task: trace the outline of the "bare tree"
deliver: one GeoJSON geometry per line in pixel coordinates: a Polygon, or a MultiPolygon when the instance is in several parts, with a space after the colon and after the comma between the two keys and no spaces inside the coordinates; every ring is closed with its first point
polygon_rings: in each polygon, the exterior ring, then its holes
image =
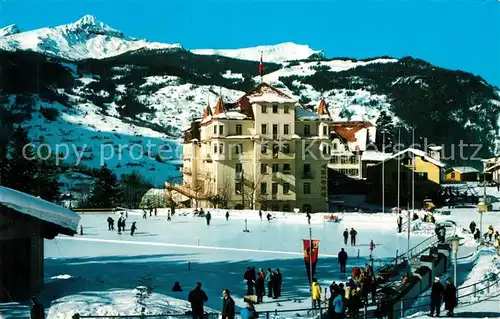
{"type": "Polygon", "coordinates": [[[217,186],[217,191],[213,202],[215,207],[220,206],[220,208],[227,208],[230,197],[231,199],[232,191],[232,183],[230,175],[226,172],[224,171],[222,178],[218,181],[217,186]]]}
{"type": "Polygon", "coordinates": [[[242,203],[244,207],[249,206],[253,211],[255,204],[263,200],[264,196],[261,192],[261,187],[262,175],[260,174],[256,175],[250,174],[245,173],[243,177],[243,182],[242,186],[243,188],[242,192],[243,200],[242,198],[243,203],[242,203]]]}

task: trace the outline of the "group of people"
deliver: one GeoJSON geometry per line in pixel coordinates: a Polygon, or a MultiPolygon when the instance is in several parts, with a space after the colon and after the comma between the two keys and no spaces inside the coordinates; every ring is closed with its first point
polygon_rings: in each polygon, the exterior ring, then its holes
{"type": "Polygon", "coordinates": [[[447,280],[446,287],[442,284],[439,277],[435,277],[431,289],[431,295],[430,316],[433,317],[435,312],[437,317],[439,317],[442,300],[445,304],[445,310],[447,310],[447,316],[453,316],[454,312],[454,308],[458,305],[457,294],[457,290],[452,281],[450,277],[447,280]]]}
{"type": "MultiPolygon", "coordinates": [[[[500,248],[500,235],[498,231],[499,230],[495,231],[493,226],[489,225],[487,230],[483,235],[484,241],[489,240],[489,242],[493,242],[495,248],[500,248]]],[[[481,234],[479,229],[474,221],[472,221],[469,225],[469,229],[475,240],[478,241],[481,239],[481,234]]]]}
{"type": "MultiPolygon", "coordinates": [[[[117,223],[118,229],[118,234],[120,234],[126,230],[126,219],[124,216],[120,216],[117,223]]],[[[112,217],[108,217],[107,220],[108,226],[108,230],[110,231],[114,231],[114,220],[112,217]]],[[[136,222],[134,221],[131,226],[130,230],[130,234],[132,237],[137,229],[136,222]]]]}
{"type": "Polygon", "coordinates": [[[263,297],[265,294],[265,287],[267,283],[267,297],[274,299],[281,297],[282,275],[279,268],[276,268],[274,271],[269,267],[266,274],[262,268],[260,268],[257,274],[255,267],[247,267],[243,277],[246,282],[247,286],[246,296],[253,296],[255,287],[256,304],[263,303],[263,297]]]}
{"type": "Polygon", "coordinates": [[[353,228],[352,227],[350,231],[346,228],[344,232],[343,233],[344,243],[346,246],[350,235],[351,239],[350,242],[351,246],[355,246],[356,245],[356,241],[357,231],[353,228]]]}

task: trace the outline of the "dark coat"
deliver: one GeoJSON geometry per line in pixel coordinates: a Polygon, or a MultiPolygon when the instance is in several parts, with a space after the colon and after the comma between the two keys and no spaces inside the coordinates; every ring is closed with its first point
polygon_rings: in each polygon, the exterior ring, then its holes
{"type": "Polygon", "coordinates": [[[204,291],[200,288],[196,287],[198,288],[195,288],[191,291],[190,292],[188,296],[188,300],[191,304],[191,308],[193,312],[201,312],[201,314],[204,310],[204,303],[208,301],[208,297],[204,291]]]}
{"type": "Polygon", "coordinates": [[[346,252],[344,251],[340,251],[338,254],[338,259],[339,263],[344,264],[347,262],[348,256],[346,252]]]}
{"type": "Polygon", "coordinates": [[[449,283],[445,287],[444,291],[444,295],[445,309],[447,310],[451,310],[457,306],[457,301],[456,294],[457,290],[453,284],[449,283]]]}
{"type": "Polygon", "coordinates": [[[42,305],[38,303],[36,303],[32,306],[30,314],[30,319],[44,319],[45,317],[44,309],[42,305]]]}
{"type": "Polygon", "coordinates": [[[255,282],[255,286],[256,292],[257,295],[261,294],[263,295],[265,291],[265,285],[264,278],[261,276],[257,276],[257,278],[255,282]]]}
{"type": "Polygon", "coordinates": [[[356,237],[357,233],[357,231],[353,229],[350,231],[351,238],[352,237],[356,237]]]}
{"type": "Polygon", "coordinates": [[[344,231],[343,233],[343,237],[346,238],[348,238],[349,234],[349,232],[348,231],[344,231]]]}
{"type": "Polygon", "coordinates": [[[228,296],[228,297],[223,299],[222,310],[222,318],[224,319],[228,318],[230,319],[234,319],[235,317],[235,303],[232,297],[228,296]]]}
{"type": "Polygon", "coordinates": [[[440,302],[441,300],[441,298],[444,292],[444,288],[441,282],[435,282],[432,284],[431,293],[431,300],[435,302],[440,302]]]}

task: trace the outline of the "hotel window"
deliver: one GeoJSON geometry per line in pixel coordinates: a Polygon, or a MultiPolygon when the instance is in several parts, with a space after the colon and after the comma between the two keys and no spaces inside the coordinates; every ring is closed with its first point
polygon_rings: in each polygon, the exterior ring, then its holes
{"type": "Polygon", "coordinates": [[[267,110],[266,105],[261,105],[261,113],[267,113],[267,110]]]}
{"type": "Polygon", "coordinates": [[[273,163],[272,166],[272,173],[277,173],[279,170],[279,164],[275,163],[273,163]]]}
{"type": "Polygon", "coordinates": [[[310,136],[311,133],[310,129],[310,125],[304,125],[304,136],[310,136]]]}
{"type": "Polygon", "coordinates": [[[261,124],[261,134],[267,134],[267,124],[261,124]]]}
{"type": "Polygon", "coordinates": [[[279,105],[276,104],[272,105],[272,109],[274,114],[277,114],[278,112],[278,106],[279,105]]]}
{"type": "Polygon", "coordinates": [[[242,183],[238,181],[238,182],[235,183],[235,193],[238,194],[242,194],[242,183]]]}
{"type": "Polygon", "coordinates": [[[336,142],[334,142],[333,145],[333,150],[337,150],[338,147],[336,142]]]}
{"type": "Polygon", "coordinates": [[[290,184],[288,183],[284,183],[283,186],[283,194],[289,194],[290,192],[290,184]]]}
{"type": "Polygon", "coordinates": [[[218,149],[218,145],[216,144],[214,144],[213,147],[213,153],[216,154],[217,154],[218,149]]]}
{"type": "Polygon", "coordinates": [[[242,125],[240,124],[236,124],[236,135],[242,135],[242,125]]]}
{"type": "Polygon", "coordinates": [[[278,192],[278,183],[272,183],[272,194],[277,194],[278,192]]]}
{"type": "Polygon", "coordinates": [[[273,153],[273,157],[278,157],[279,149],[279,144],[275,143],[274,145],[273,143],[273,147],[272,151],[273,153]]]}
{"type": "Polygon", "coordinates": [[[243,144],[236,144],[234,150],[235,148],[235,154],[242,154],[243,152],[243,144]]]}
{"type": "Polygon", "coordinates": [[[261,194],[267,194],[267,183],[261,183],[261,185],[260,190],[261,194]]]}
{"type": "Polygon", "coordinates": [[[303,186],[303,193],[306,194],[310,194],[311,192],[311,184],[309,183],[304,183],[303,186]]]}
{"type": "Polygon", "coordinates": [[[222,134],[220,135],[224,134],[224,126],[223,125],[219,125],[219,134],[222,134]]]}
{"type": "Polygon", "coordinates": [[[276,135],[278,134],[278,126],[277,124],[273,124],[273,133],[271,134],[276,135]]]}
{"type": "Polygon", "coordinates": [[[286,105],[284,107],[284,113],[287,114],[289,113],[289,107],[290,106],[286,105]]]}
{"type": "Polygon", "coordinates": [[[289,154],[290,152],[290,145],[288,144],[283,144],[282,151],[285,154],[289,154]]]}
{"type": "Polygon", "coordinates": [[[328,130],[328,127],[327,126],[323,126],[323,135],[328,135],[328,131],[327,133],[328,130]]]}
{"type": "Polygon", "coordinates": [[[242,164],[240,163],[236,163],[235,166],[235,172],[237,173],[241,173],[242,171],[242,164]]]}
{"type": "Polygon", "coordinates": [[[260,169],[260,173],[263,174],[267,174],[267,164],[261,164],[260,169]]]}
{"type": "Polygon", "coordinates": [[[289,174],[291,172],[291,168],[289,163],[284,163],[283,166],[283,173],[285,174],[289,174]]]}
{"type": "Polygon", "coordinates": [[[332,156],[331,161],[330,159],[331,164],[338,164],[339,162],[339,157],[337,156],[332,156]]]}
{"type": "Polygon", "coordinates": [[[287,135],[289,134],[289,126],[290,125],[286,124],[284,126],[284,133],[282,134],[287,135]]]}
{"type": "Polygon", "coordinates": [[[222,144],[219,144],[219,146],[218,150],[220,154],[223,154],[224,152],[224,144],[220,143],[222,144]]]}
{"type": "Polygon", "coordinates": [[[349,157],[347,156],[341,156],[341,164],[347,164],[349,160],[349,157]]]}
{"type": "Polygon", "coordinates": [[[350,164],[358,164],[358,157],[356,156],[351,156],[350,159],[350,164]]]}
{"type": "Polygon", "coordinates": [[[266,154],[267,152],[267,146],[266,144],[262,144],[261,147],[261,154],[266,154]]]}
{"type": "Polygon", "coordinates": [[[217,125],[214,125],[214,134],[217,134],[217,125]]]}

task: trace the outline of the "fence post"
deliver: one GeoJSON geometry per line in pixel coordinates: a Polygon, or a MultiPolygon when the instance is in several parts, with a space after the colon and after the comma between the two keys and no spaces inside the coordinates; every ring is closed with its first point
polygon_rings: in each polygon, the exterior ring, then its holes
{"type": "Polygon", "coordinates": [[[402,299],[400,302],[400,315],[402,319],[404,316],[404,303],[402,299]]]}
{"type": "Polygon", "coordinates": [[[476,284],[477,283],[474,283],[473,288],[473,294],[475,298],[476,296],[477,291],[476,284]]]}
{"type": "Polygon", "coordinates": [[[364,307],[364,319],[368,319],[368,315],[367,302],[365,302],[364,307]]]}
{"type": "Polygon", "coordinates": [[[487,293],[490,293],[490,280],[488,276],[487,281],[487,293]]]}
{"type": "Polygon", "coordinates": [[[269,311],[267,311],[266,314],[266,319],[269,319],[269,311]]]}

